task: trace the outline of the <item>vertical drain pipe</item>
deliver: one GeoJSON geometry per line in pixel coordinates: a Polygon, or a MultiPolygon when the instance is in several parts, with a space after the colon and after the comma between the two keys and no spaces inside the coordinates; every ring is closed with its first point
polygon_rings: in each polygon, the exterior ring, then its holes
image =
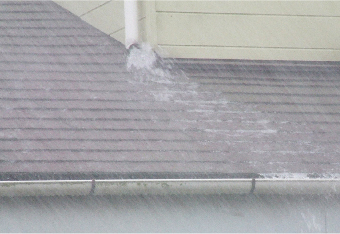
{"type": "Polygon", "coordinates": [[[127,49],[129,49],[133,46],[137,46],[138,44],[139,33],[138,30],[138,7],[137,0],[124,0],[124,6],[125,26],[125,45],[127,49]]]}

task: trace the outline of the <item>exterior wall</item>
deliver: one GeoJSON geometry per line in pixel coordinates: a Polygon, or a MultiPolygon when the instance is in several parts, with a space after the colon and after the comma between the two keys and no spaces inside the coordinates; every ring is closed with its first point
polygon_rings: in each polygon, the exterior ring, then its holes
{"type": "MultiPolygon", "coordinates": [[[[124,43],[125,39],[124,20],[124,0],[111,0],[109,1],[54,1],[58,4],[69,11],[78,16],[83,20],[105,33],[111,36],[120,42],[124,43]]],[[[145,11],[143,3],[139,1],[139,27],[141,30],[141,35],[140,33],[141,40],[145,41],[144,25],[145,23],[145,11]]]]}
{"type": "Polygon", "coordinates": [[[340,1],[334,1],[215,1],[155,1],[157,45],[171,57],[194,58],[248,59],[265,60],[340,60],[340,33],[338,29],[340,25],[340,1]]]}
{"type": "MultiPolygon", "coordinates": [[[[140,40],[150,43],[163,57],[193,58],[275,60],[292,60],[335,61],[340,60],[340,33],[338,29],[340,25],[340,1],[169,1],[148,0],[139,2],[140,40]]],[[[90,24],[120,41],[124,43],[124,2],[120,0],[112,0],[110,1],[57,1],[58,4],[74,13],[90,24]]]]}

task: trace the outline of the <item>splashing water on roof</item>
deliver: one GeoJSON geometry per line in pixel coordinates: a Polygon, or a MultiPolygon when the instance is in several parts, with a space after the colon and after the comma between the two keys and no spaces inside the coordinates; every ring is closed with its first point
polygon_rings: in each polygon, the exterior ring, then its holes
{"type": "Polygon", "coordinates": [[[131,48],[127,57],[127,61],[126,65],[129,72],[138,72],[137,76],[139,81],[144,82],[151,82],[171,84],[175,78],[170,71],[172,67],[169,63],[164,64],[159,56],[155,53],[150,45],[146,43],[142,43],[141,45],[135,46],[131,48]]]}
{"type": "Polygon", "coordinates": [[[153,51],[151,46],[145,43],[142,43],[139,47],[141,48],[133,47],[131,49],[129,55],[127,58],[127,68],[130,70],[134,68],[138,70],[144,69],[151,70],[154,68],[157,58],[156,54],[153,51]]]}

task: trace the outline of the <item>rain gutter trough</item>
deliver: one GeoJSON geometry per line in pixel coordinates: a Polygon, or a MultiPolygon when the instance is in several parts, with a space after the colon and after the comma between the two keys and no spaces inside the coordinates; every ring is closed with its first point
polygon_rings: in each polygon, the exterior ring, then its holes
{"type": "Polygon", "coordinates": [[[272,195],[276,194],[285,195],[298,195],[313,194],[317,195],[328,194],[340,194],[340,179],[133,179],[127,180],[55,180],[33,181],[4,181],[0,182],[0,196],[4,197],[23,196],[75,196],[98,195],[168,195],[197,194],[265,194],[272,195]]]}

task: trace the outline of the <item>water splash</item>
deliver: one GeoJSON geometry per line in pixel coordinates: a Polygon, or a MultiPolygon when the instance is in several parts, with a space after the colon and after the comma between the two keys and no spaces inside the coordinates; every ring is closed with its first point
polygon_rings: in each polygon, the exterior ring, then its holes
{"type": "Polygon", "coordinates": [[[129,54],[127,58],[127,66],[128,70],[136,69],[139,70],[144,69],[152,71],[154,67],[157,60],[157,56],[153,51],[151,46],[145,43],[143,43],[139,47],[134,47],[131,49],[129,54]]]}
{"type": "MultiPolygon", "coordinates": [[[[254,110],[253,106],[244,104],[239,102],[230,102],[224,93],[223,87],[211,90],[206,84],[196,77],[188,77],[182,68],[183,66],[180,61],[160,58],[153,50],[151,46],[147,44],[142,44],[131,49],[127,58],[127,68],[134,76],[129,82],[148,97],[151,97],[156,105],[161,105],[164,111],[171,110],[167,114],[171,117],[167,125],[181,130],[183,134],[195,143],[195,147],[207,149],[210,148],[200,139],[208,139],[211,141],[237,142],[242,137],[249,137],[253,139],[261,138],[265,135],[272,135],[277,133],[277,129],[272,126],[273,120],[260,111],[254,110]],[[232,121],[228,117],[233,117],[232,121]]],[[[260,144],[251,151],[257,154],[262,149],[260,144]]],[[[222,145],[226,152],[232,150],[232,146],[222,145]]],[[[215,148],[212,154],[224,154],[223,150],[218,151],[215,148]]],[[[234,143],[235,148],[240,147],[240,143],[234,143]]],[[[154,119],[158,116],[154,113],[152,113],[154,119]]]]}
{"type": "Polygon", "coordinates": [[[262,177],[266,179],[307,179],[309,178],[307,173],[264,173],[259,175],[262,177]]]}
{"type": "Polygon", "coordinates": [[[269,179],[309,179],[313,178],[332,179],[338,179],[340,178],[340,174],[336,173],[333,174],[331,173],[312,174],[308,173],[263,173],[261,174],[260,174],[262,178],[269,179]]]}
{"type": "Polygon", "coordinates": [[[150,45],[145,43],[141,43],[138,47],[136,46],[131,49],[127,58],[127,67],[128,71],[133,72],[138,72],[138,80],[141,82],[150,82],[170,84],[173,82],[174,77],[171,73],[172,67],[170,63],[164,63],[160,57],[155,53],[150,45]]]}
{"type": "Polygon", "coordinates": [[[145,43],[143,43],[138,46],[132,47],[127,58],[127,70],[134,74],[134,79],[129,82],[135,85],[140,86],[141,90],[145,90],[154,97],[155,101],[170,102],[176,102],[187,98],[195,100],[197,86],[195,82],[189,81],[189,79],[183,72],[179,71],[173,67],[173,61],[169,59],[164,59],[160,57],[155,53],[150,45],[145,43]]]}

